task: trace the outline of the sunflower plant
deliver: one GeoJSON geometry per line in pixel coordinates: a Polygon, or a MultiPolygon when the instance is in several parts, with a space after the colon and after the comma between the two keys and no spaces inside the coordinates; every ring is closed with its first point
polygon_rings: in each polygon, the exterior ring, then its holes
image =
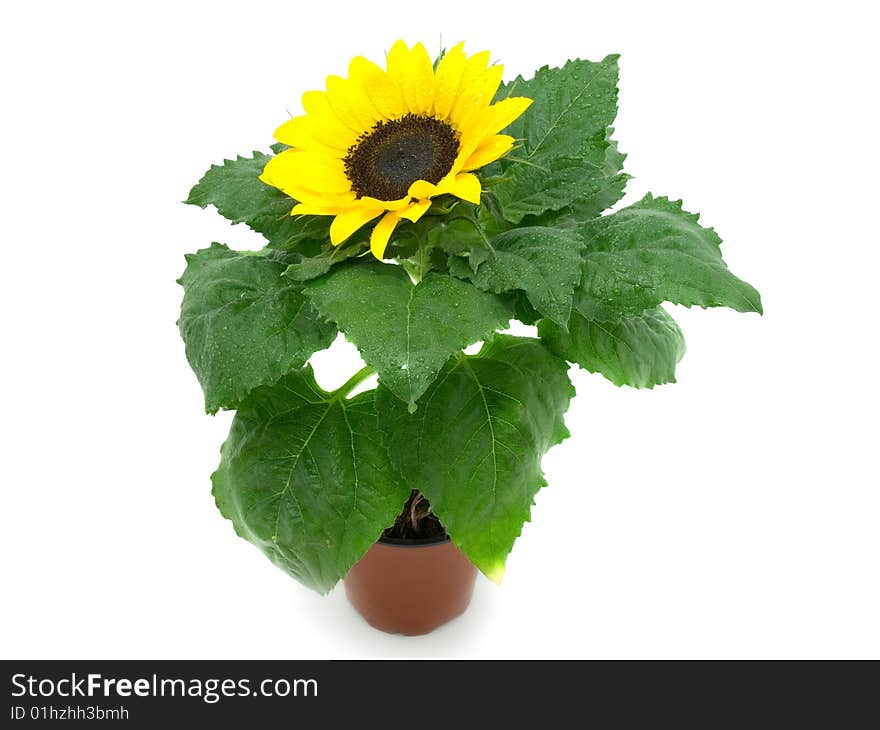
{"type": "Polygon", "coordinates": [[[567,374],[571,362],[616,384],[642,388],[673,382],[685,341],[663,302],[761,312],[759,292],[732,274],[722,260],[719,236],[675,201],[651,195],[611,213],[602,213],[622,199],[628,177],[612,129],[617,107],[618,57],[572,61],[503,83],[502,70],[485,52],[468,55],[460,44],[432,59],[423,45],[396,42],[383,68],[360,56],[351,60],[346,77],[328,76],[325,91],[309,91],[302,98],[303,113],[280,124],[272,148],[212,165],[185,202],[215,209],[233,223],[243,223],[266,238],[263,250],[238,252],[218,242],[187,256],[179,324],[187,357],[204,391],[206,411],[237,411],[212,480],[216,504],[237,531],[293,577],[321,592],[329,591],[418,495],[471,562],[496,583],[544,480],[540,464],[545,451],[569,436],[562,418],[575,392],[567,374]],[[338,389],[327,392],[317,384],[308,359],[331,344],[340,332],[358,348],[366,365],[338,389]],[[504,335],[513,320],[536,326],[536,337],[504,335]],[[378,374],[378,386],[363,391],[363,381],[378,374]],[[462,352],[473,343],[485,343],[475,355],[462,352]]]}

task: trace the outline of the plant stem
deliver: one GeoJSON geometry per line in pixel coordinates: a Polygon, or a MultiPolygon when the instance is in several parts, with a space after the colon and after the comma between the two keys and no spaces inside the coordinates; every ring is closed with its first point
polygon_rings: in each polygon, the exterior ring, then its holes
{"type": "Polygon", "coordinates": [[[360,369],[339,388],[333,392],[333,396],[337,398],[344,398],[361,383],[368,378],[375,374],[375,370],[371,366],[367,365],[360,369]]]}
{"type": "Polygon", "coordinates": [[[495,257],[496,253],[494,248],[477,220],[475,212],[472,210],[469,217],[465,217],[464,220],[467,220],[472,226],[490,251],[493,257],[495,257]]]}
{"type": "Polygon", "coordinates": [[[416,284],[420,281],[420,273],[418,265],[415,261],[406,259],[398,259],[399,262],[409,276],[413,283],[416,284]]]}
{"type": "Polygon", "coordinates": [[[430,268],[430,262],[427,258],[428,247],[425,234],[418,222],[410,228],[410,232],[417,243],[418,248],[414,256],[408,261],[401,261],[415,284],[420,282],[430,268]]]}
{"type": "Polygon", "coordinates": [[[426,248],[424,235],[419,240],[418,256],[419,268],[419,281],[422,280],[427,272],[426,265],[426,248]]]}

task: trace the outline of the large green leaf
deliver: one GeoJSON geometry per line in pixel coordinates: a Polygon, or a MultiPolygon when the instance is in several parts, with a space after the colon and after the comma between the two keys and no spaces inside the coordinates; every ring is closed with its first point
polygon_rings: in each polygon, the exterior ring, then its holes
{"type": "Polygon", "coordinates": [[[208,205],[214,205],[220,214],[234,223],[244,223],[252,229],[264,235],[274,248],[291,248],[305,240],[329,242],[330,216],[290,216],[295,201],[277,189],[260,181],[259,176],[272,156],[255,150],[252,157],[239,156],[233,160],[225,160],[222,165],[213,165],[191,191],[185,202],[204,208],[208,205]]]}
{"type": "Polygon", "coordinates": [[[689,306],[726,306],[742,312],[762,312],[760,296],[753,287],[734,276],[723,261],[720,249],[721,240],[714,230],[698,225],[699,216],[682,210],[681,203],[649,195],[629,207],[586,223],[579,228],[587,243],[582,281],[574,304],[587,318],[605,321],[615,320],[621,316],[639,314],[666,301],[689,306]]]}
{"type": "Polygon", "coordinates": [[[303,365],[314,352],[329,346],[336,334],[336,327],[319,318],[303,295],[301,287],[282,277],[286,264],[271,254],[256,253],[244,254],[230,250],[225,245],[214,243],[211,247],[186,256],[187,267],[179,281],[185,289],[178,326],[185,343],[186,355],[204,391],[206,411],[212,413],[221,408],[234,408],[254,387],[273,382],[291,370],[303,365]]]}
{"type": "Polygon", "coordinates": [[[452,256],[449,261],[450,272],[461,278],[471,279],[478,288],[498,293],[515,290],[522,290],[536,310],[562,327],[566,326],[570,315],[573,292],[581,277],[580,268],[584,243],[582,237],[575,232],[542,227],[529,227],[509,230],[492,239],[493,253],[474,270],[466,259],[452,256]]]}
{"type": "Polygon", "coordinates": [[[362,243],[348,242],[344,245],[336,247],[326,247],[312,255],[295,252],[285,253],[284,260],[289,264],[283,274],[293,281],[305,282],[321,276],[329,271],[335,265],[350,258],[365,255],[368,251],[368,247],[362,243]]]}
{"type": "Polygon", "coordinates": [[[685,341],[680,329],[672,317],[659,307],[637,315],[607,322],[588,319],[577,311],[573,311],[567,330],[548,320],[541,321],[538,328],[540,336],[554,352],[592,372],[600,373],[618,386],[627,385],[638,388],[651,388],[656,385],[675,382],[675,367],[685,352],[685,341]]]}
{"type": "Polygon", "coordinates": [[[562,68],[542,68],[528,81],[518,78],[501,90],[500,96],[512,94],[533,98],[534,102],[526,112],[509,126],[507,133],[523,141],[523,148],[515,150],[499,163],[500,175],[504,181],[492,189],[510,222],[519,223],[524,217],[561,209],[576,201],[589,201],[595,197],[602,197],[602,204],[613,196],[608,189],[622,188],[625,178],[618,169],[609,175],[607,164],[621,164],[623,156],[616,152],[609,155],[609,129],[617,112],[617,55],[610,55],[600,62],[577,60],[567,62],[562,68]]]}
{"type": "MultiPolygon", "coordinates": [[[[426,244],[432,250],[440,249],[447,254],[457,256],[468,256],[473,268],[490,256],[489,242],[496,235],[510,228],[510,224],[495,219],[486,204],[491,199],[484,195],[483,204],[474,208],[475,220],[470,220],[468,216],[461,217],[449,216],[434,216],[425,232],[426,244]]],[[[471,206],[467,203],[458,203],[459,207],[471,206]]]]}
{"type": "Polygon", "coordinates": [[[452,359],[426,394],[416,414],[409,414],[405,406],[380,385],[376,401],[381,429],[392,459],[408,482],[423,493],[452,538],[474,564],[496,583],[503,577],[505,559],[529,517],[535,494],[545,483],[541,469],[541,455],[568,435],[562,418],[575,391],[568,380],[566,363],[552,354],[538,340],[499,335],[476,356],[461,355],[452,359]]]}
{"type": "Polygon", "coordinates": [[[610,140],[610,134],[614,131],[609,128],[608,133],[609,145],[605,153],[605,163],[602,171],[595,179],[595,185],[587,196],[576,199],[561,209],[547,212],[539,216],[529,216],[522,222],[526,224],[566,228],[576,226],[597,216],[623,198],[627,181],[631,178],[628,174],[621,172],[626,154],[619,152],[616,142],[610,140]]]}
{"type": "Polygon", "coordinates": [[[496,295],[480,291],[470,284],[445,274],[431,273],[415,285],[402,267],[388,264],[360,263],[338,266],[325,276],[307,283],[305,291],[318,311],[336,324],[359,349],[365,361],[378,371],[380,381],[413,409],[416,401],[425,391],[450,356],[468,345],[486,338],[509,322],[512,310],[507,302],[496,295]]]}
{"type": "Polygon", "coordinates": [[[222,514],[231,521],[238,535],[253,543],[286,572],[323,594],[333,587],[397,517],[410,492],[392,466],[378,434],[373,390],[347,400],[322,391],[314,380],[310,366],[285,376],[277,385],[259,389],[240,407],[221,453],[220,465],[212,477],[214,497],[222,514]]]}

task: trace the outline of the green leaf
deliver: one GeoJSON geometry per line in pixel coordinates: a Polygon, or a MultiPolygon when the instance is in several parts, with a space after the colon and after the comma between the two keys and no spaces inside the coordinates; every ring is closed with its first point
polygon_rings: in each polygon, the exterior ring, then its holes
{"type": "Polygon", "coordinates": [[[509,322],[511,311],[507,302],[499,297],[478,290],[470,284],[445,274],[431,273],[415,285],[401,266],[376,263],[358,263],[334,268],[329,274],[306,284],[305,291],[317,310],[325,317],[334,322],[359,349],[364,360],[377,371],[381,382],[412,408],[451,355],[470,344],[486,338],[509,322]]]}
{"type": "Polygon", "coordinates": [[[335,327],[319,319],[299,287],[281,276],[286,266],[273,256],[262,253],[244,254],[229,250],[225,245],[214,243],[211,247],[187,256],[187,267],[179,281],[185,289],[178,325],[185,344],[187,358],[204,391],[206,411],[213,414],[220,408],[234,408],[255,387],[275,381],[288,372],[303,365],[314,352],[329,346],[336,334],[335,327]]]}
{"type": "Polygon", "coordinates": [[[342,246],[336,247],[326,247],[311,256],[295,252],[288,253],[284,259],[289,263],[284,272],[285,276],[293,281],[304,282],[321,276],[329,271],[333,265],[354,257],[361,256],[367,249],[367,245],[349,242],[342,246]]]}
{"type": "Polygon", "coordinates": [[[505,560],[529,515],[536,492],[546,484],[540,467],[542,454],[569,435],[562,418],[575,391],[568,380],[566,363],[553,354],[536,339],[499,335],[476,356],[461,355],[450,360],[435,383],[429,388],[418,411],[413,415],[383,387],[378,388],[376,401],[380,427],[393,462],[408,482],[424,494],[451,537],[473,563],[489,577],[499,583],[504,571],[505,560]]]}
{"type": "Polygon", "coordinates": [[[194,186],[185,202],[204,208],[208,205],[214,205],[218,212],[233,223],[244,223],[252,229],[264,235],[274,248],[293,248],[303,240],[316,240],[329,243],[330,216],[290,216],[295,201],[277,189],[260,181],[259,176],[272,156],[255,151],[251,158],[239,156],[234,160],[225,160],[222,165],[213,165],[199,182],[194,186]]]}
{"type": "Polygon", "coordinates": [[[602,173],[597,177],[595,186],[590,194],[586,197],[576,199],[563,208],[545,213],[539,216],[530,216],[523,220],[523,224],[558,227],[563,228],[576,226],[598,216],[623,198],[627,182],[631,176],[620,171],[627,154],[619,152],[616,142],[610,140],[610,134],[614,131],[609,128],[608,133],[609,144],[605,154],[605,163],[602,173]]]}
{"type": "Polygon", "coordinates": [[[608,322],[590,320],[577,311],[573,312],[567,330],[548,320],[541,321],[538,326],[539,335],[555,353],[591,372],[599,373],[618,386],[627,385],[638,388],[651,388],[656,385],[675,382],[675,367],[685,353],[685,342],[681,331],[672,317],[659,307],[637,315],[608,322]]]}
{"type": "Polygon", "coordinates": [[[501,95],[521,95],[535,100],[528,110],[508,127],[507,133],[523,141],[523,146],[501,160],[499,166],[501,182],[493,189],[508,221],[519,223],[524,217],[562,209],[576,201],[602,200],[590,205],[597,208],[614,195],[608,190],[622,187],[626,180],[617,170],[609,176],[608,164],[622,164],[623,156],[616,152],[608,154],[610,129],[617,112],[617,55],[610,55],[600,62],[577,60],[567,62],[562,68],[542,68],[528,81],[518,78],[506,86],[501,95]]]}
{"type": "MultiPolygon", "coordinates": [[[[476,229],[471,221],[464,218],[454,218],[448,219],[443,216],[437,216],[435,220],[431,221],[432,225],[426,231],[427,246],[431,249],[439,249],[452,256],[469,256],[473,259],[479,257],[483,260],[488,257],[489,252],[484,239],[476,229]]],[[[484,235],[491,236],[485,229],[481,226],[484,235]]]]}
{"type": "Polygon", "coordinates": [[[277,385],[259,389],[239,408],[221,453],[221,463],[212,477],[213,491],[220,512],[233,523],[236,533],[254,544],[282,569],[312,589],[326,594],[398,516],[410,492],[392,466],[378,434],[373,390],[347,400],[325,392],[316,384],[310,366],[285,376],[277,385]]]}
{"type": "Polygon", "coordinates": [[[524,294],[521,291],[515,298],[514,303],[515,319],[527,325],[535,325],[538,321],[542,319],[541,314],[535,310],[524,294]]]}
{"type": "Polygon", "coordinates": [[[726,306],[742,312],[762,312],[760,296],[756,290],[730,273],[722,258],[720,248],[721,240],[714,231],[698,225],[699,216],[682,210],[681,203],[648,195],[640,201],[616,212],[589,222],[579,228],[587,243],[582,281],[575,304],[586,317],[605,321],[640,313],[666,301],[689,306],[726,306]]]}
{"type": "Polygon", "coordinates": [[[577,233],[541,227],[512,229],[495,237],[492,241],[494,252],[473,271],[467,260],[460,258],[451,258],[449,262],[450,271],[457,277],[469,279],[479,288],[497,293],[515,290],[523,290],[536,310],[562,327],[566,327],[570,314],[574,289],[581,277],[580,269],[584,241],[577,233]]]}

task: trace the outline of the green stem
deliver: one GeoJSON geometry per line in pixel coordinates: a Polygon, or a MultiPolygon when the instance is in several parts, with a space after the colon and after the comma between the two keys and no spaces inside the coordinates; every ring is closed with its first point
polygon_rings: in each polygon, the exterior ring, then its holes
{"type": "Polygon", "coordinates": [[[512,175],[506,175],[504,176],[498,176],[491,178],[484,179],[482,182],[484,188],[490,188],[513,179],[512,175]]]}
{"type": "Polygon", "coordinates": [[[417,284],[420,280],[420,271],[417,263],[411,260],[405,259],[398,259],[399,263],[410,277],[413,282],[417,284]]]}
{"type": "Polygon", "coordinates": [[[371,366],[367,365],[360,369],[339,388],[333,392],[333,396],[337,398],[344,398],[361,383],[376,373],[376,372],[371,366]]]}
{"type": "Polygon", "coordinates": [[[497,256],[493,246],[480,225],[473,210],[470,215],[471,216],[463,218],[470,223],[490,251],[493,257],[497,256]]]}
{"type": "Polygon", "coordinates": [[[426,257],[427,249],[424,236],[422,236],[419,241],[418,255],[419,271],[419,281],[422,280],[427,272],[426,261],[426,257]]]}
{"type": "Polygon", "coordinates": [[[527,159],[517,157],[509,155],[507,159],[516,164],[517,163],[522,164],[533,167],[543,172],[548,173],[551,171],[547,168],[537,164],[527,159]]]}
{"type": "Polygon", "coordinates": [[[426,237],[425,233],[420,225],[421,221],[410,226],[410,232],[416,241],[418,247],[414,257],[409,261],[406,262],[405,268],[417,285],[422,280],[430,267],[430,263],[427,257],[428,249],[426,237]]]}

